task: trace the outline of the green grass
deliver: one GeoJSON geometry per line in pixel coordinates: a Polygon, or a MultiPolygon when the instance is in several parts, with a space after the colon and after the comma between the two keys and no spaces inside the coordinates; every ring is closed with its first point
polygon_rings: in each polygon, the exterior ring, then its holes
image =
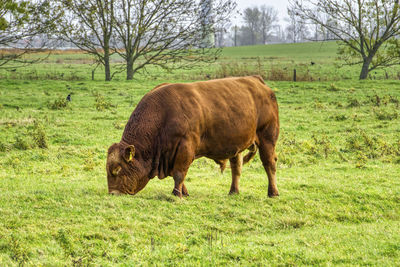
{"type": "Polygon", "coordinates": [[[230,47],[224,48],[221,56],[228,58],[257,57],[264,57],[272,59],[282,59],[308,62],[312,61],[317,62],[322,62],[327,60],[331,62],[336,58],[336,52],[337,46],[336,42],[321,42],[317,43],[309,42],[311,43],[287,44],[261,45],[252,46],[230,47]]]}
{"type": "MultiPolygon", "coordinates": [[[[309,43],[262,45],[224,48],[218,61],[212,64],[202,64],[190,69],[178,69],[170,74],[160,67],[150,66],[147,73],[139,73],[135,77],[140,80],[164,82],[166,80],[171,81],[184,81],[199,80],[229,76],[245,75],[258,73],[270,80],[282,80],[291,81],[293,77],[293,70],[296,69],[298,81],[330,81],[351,80],[358,79],[361,66],[344,66],[342,62],[338,61],[336,53],[339,45],[335,42],[309,42],[309,43]]],[[[51,55],[42,62],[31,66],[13,71],[0,70],[0,78],[4,79],[41,80],[55,80],[78,81],[90,80],[92,76],[92,71],[95,67],[90,56],[82,53],[75,54],[68,52],[61,54],[57,53],[51,55]]],[[[370,72],[370,79],[376,80],[389,79],[400,79],[400,69],[398,65],[384,70],[378,70],[370,72]]],[[[114,54],[112,58],[112,72],[118,72],[123,66],[123,60],[114,54]]],[[[104,70],[99,66],[95,72],[94,79],[100,81],[104,80],[104,70]]],[[[124,81],[126,77],[125,72],[119,72],[114,76],[114,81],[124,81]]],[[[36,54],[32,57],[42,56],[36,54]]]]}
{"type": "MultiPolygon", "coordinates": [[[[105,168],[106,154],[109,145],[120,140],[124,126],[135,106],[146,92],[161,82],[188,81],[219,68],[198,69],[170,74],[154,69],[161,76],[149,79],[141,75],[133,83],[118,79],[110,83],[89,80],[90,65],[74,63],[73,71],[83,73],[79,81],[64,79],[29,80],[19,76],[9,77],[0,81],[0,265],[43,265],[47,266],[82,265],[108,266],[123,265],[211,266],[216,265],[262,266],[267,265],[357,265],[398,266],[400,262],[400,142],[399,80],[358,81],[354,79],[317,82],[290,82],[266,81],[276,92],[280,108],[281,134],[277,148],[279,157],[277,174],[280,197],[273,199],[267,198],[267,178],[258,157],[244,167],[240,183],[241,195],[229,196],[230,170],[220,175],[218,166],[209,159],[197,159],[189,170],[186,183],[191,197],[181,200],[172,196],[173,178],[162,180],[154,179],[137,196],[108,196],[105,168]],[[48,148],[39,148],[33,136],[39,136],[40,129],[44,130],[48,148]],[[59,104],[72,91],[72,102],[65,107],[59,104]]],[[[255,56],[246,48],[226,49],[221,61],[234,60],[255,56]]],[[[70,70],[67,64],[50,63],[31,67],[44,75],[54,67],[70,76],[70,70]]],[[[307,55],[289,49],[294,45],[285,45],[277,50],[300,55],[295,60],[296,65],[308,60],[307,55]]],[[[264,57],[272,56],[268,46],[255,48],[264,57]]],[[[299,51],[307,51],[306,46],[298,44],[299,51]]],[[[325,68],[335,68],[331,60],[325,68]]],[[[284,59],[273,59],[282,64],[286,64],[284,59]]]]}

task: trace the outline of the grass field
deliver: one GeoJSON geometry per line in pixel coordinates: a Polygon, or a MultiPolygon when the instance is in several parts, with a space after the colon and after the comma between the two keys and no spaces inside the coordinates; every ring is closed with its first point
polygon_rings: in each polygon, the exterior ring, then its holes
{"type": "MultiPolygon", "coordinates": [[[[63,266],[113,266],[117,265],[202,266],[241,265],[246,266],[349,265],[400,266],[400,82],[396,79],[357,81],[357,66],[348,68],[346,79],[338,79],[343,71],[335,67],[335,43],[228,48],[224,50],[221,60],[212,66],[166,73],[154,68],[151,79],[141,74],[132,82],[123,81],[123,73],[111,82],[102,82],[101,71],[96,72],[96,81],[90,81],[90,66],[87,61],[74,61],[88,57],[84,55],[52,55],[48,62],[12,72],[2,71],[0,85],[0,266],[26,265],[63,266]],[[153,179],[144,190],[134,196],[108,196],[105,169],[106,151],[112,143],[120,140],[124,126],[135,106],[148,91],[159,83],[203,79],[207,73],[219,78],[221,65],[229,63],[255,65],[261,62],[267,76],[271,62],[281,67],[291,64],[304,67],[310,61],[317,62],[313,75],[326,77],[321,81],[305,82],[265,81],[276,93],[280,109],[281,133],[277,148],[279,156],[277,174],[280,197],[272,199],[267,197],[267,178],[258,156],[244,168],[240,185],[241,195],[229,196],[230,170],[221,175],[215,162],[203,158],[195,161],[189,171],[186,184],[191,197],[181,200],[171,195],[173,181],[171,177],[164,180],[153,179]],[[72,100],[68,105],[63,99],[72,92],[72,100]],[[319,56],[306,51],[315,50],[322,46],[319,56]],[[37,76],[28,77],[33,71],[37,76]]],[[[395,74],[399,70],[395,68],[387,71],[395,74]]]]}

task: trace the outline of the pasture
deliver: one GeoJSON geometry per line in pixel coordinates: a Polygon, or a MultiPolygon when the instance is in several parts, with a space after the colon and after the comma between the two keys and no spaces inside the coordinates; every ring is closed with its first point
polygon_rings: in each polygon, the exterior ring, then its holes
{"type": "Polygon", "coordinates": [[[353,265],[400,266],[400,83],[397,68],[372,73],[372,80],[358,81],[358,66],[339,68],[340,62],[335,61],[335,42],[230,48],[225,49],[220,60],[214,64],[170,73],[154,68],[149,69],[151,76],[140,75],[133,81],[124,81],[124,73],[118,74],[113,82],[104,82],[100,68],[96,71],[95,80],[91,80],[91,62],[87,55],[63,53],[50,56],[45,62],[12,72],[4,70],[0,72],[0,201],[0,265],[89,266],[141,265],[176,266],[202,266],[241,265],[246,266],[353,265]],[[277,177],[280,196],[272,199],[267,197],[268,180],[258,156],[243,168],[239,195],[228,196],[231,178],[229,167],[222,175],[214,161],[202,158],[193,162],[185,182],[191,196],[182,200],[172,196],[173,178],[151,180],[144,190],[133,196],[108,196],[105,166],[107,148],[114,142],[118,142],[131,112],[146,92],[162,82],[186,82],[235,74],[251,74],[247,72],[265,74],[267,84],[276,92],[280,111],[281,132],[277,147],[278,157],[277,177]],[[305,81],[275,81],[271,72],[287,73],[288,80],[294,67],[305,81]],[[69,93],[73,101],[64,101],[69,93]]]}

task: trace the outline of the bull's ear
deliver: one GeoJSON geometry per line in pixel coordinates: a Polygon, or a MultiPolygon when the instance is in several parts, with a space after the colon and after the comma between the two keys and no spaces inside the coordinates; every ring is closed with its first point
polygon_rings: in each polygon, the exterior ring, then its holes
{"type": "Polygon", "coordinates": [[[132,162],[135,155],[135,147],[132,145],[130,145],[126,147],[124,151],[124,159],[128,162],[132,162]]]}

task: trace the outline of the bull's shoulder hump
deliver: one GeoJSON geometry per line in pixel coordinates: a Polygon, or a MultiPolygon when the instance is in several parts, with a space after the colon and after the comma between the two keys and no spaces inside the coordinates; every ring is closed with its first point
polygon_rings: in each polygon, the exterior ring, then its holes
{"type": "Polygon", "coordinates": [[[162,87],[167,86],[165,85],[169,85],[172,83],[164,83],[160,84],[153,88],[151,91],[153,91],[162,87]]]}

